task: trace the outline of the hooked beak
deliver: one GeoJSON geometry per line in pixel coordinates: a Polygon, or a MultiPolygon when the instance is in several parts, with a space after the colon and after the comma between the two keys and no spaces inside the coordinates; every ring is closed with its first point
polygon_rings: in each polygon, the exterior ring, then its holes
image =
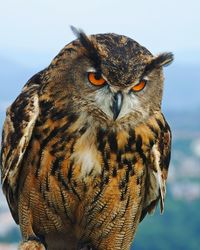
{"type": "Polygon", "coordinates": [[[113,99],[113,101],[111,109],[113,113],[113,120],[116,120],[121,110],[123,100],[123,96],[121,92],[120,91],[116,93],[115,92],[113,99]]]}

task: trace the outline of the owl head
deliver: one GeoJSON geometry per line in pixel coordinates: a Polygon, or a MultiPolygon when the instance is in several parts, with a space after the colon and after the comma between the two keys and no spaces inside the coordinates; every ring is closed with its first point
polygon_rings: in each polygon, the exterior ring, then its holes
{"type": "Polygon", "coordinates": [[[145,120],[155,112],[160,110],[163,90],[163,67],[172,62],[173,58],[173,53],[163,53],[157,56],[153,56],[150,51],[135,41],[125,36],[115,34],[111,33],[86,36],[84,32],[71,27],[78,39],[67,45],[54,59],[50,65],[48,71],[51,81],[46,87],[49,90],[45,93],[51,93],[49,98],[53,98],[55,102],[62,100],[63,108],[67,108],[71,112],[80,112],[101,122],[106,121],[112,123],[117,123],[129,120],[137,123],[145,120]]]}

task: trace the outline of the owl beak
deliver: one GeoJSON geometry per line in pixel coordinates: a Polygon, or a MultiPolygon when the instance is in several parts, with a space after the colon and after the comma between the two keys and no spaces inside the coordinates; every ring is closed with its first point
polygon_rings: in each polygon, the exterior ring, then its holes
{"type": "Polygon", "coordinates": [[[113,113],[113,120],[116,120],[121,110],[123,100],[123,96],[121,92],[119,90],[118,92],[114,94],[113,99],[113,103],[111,109],[113,113]]]}

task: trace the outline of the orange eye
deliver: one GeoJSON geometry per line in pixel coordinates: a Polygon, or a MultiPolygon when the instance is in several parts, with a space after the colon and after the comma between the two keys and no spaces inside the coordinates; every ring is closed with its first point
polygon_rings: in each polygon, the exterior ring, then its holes
{"type": "Polygon", "coordinates": [[[95,72],[89,72],[88,75],[88,79],[90,83],[96,86],[101,86],[105,84],[106,82],[106,80],[99,74],[95,72]]]}
{"type": "Polygon", "coordinates": [[[132,89],[134,92],[138,92],[142,90],[142,88],[143,90],[146,84],[146,82],[147,81],[143,80],[141,82],[136,85],[132,87],[132,89]]]}

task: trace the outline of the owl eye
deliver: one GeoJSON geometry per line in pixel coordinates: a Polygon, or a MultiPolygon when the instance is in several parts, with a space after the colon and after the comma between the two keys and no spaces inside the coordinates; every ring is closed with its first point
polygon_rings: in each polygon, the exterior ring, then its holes
{"type": "Polygon", "coordinates": [[[88,79],[91,84],[97,86],[101,86],[105,84],[106,82],[106,80],[97,72],[89,72],[88,75],[88,79]]]}
{"type": "Polygon", "coordinates": [[[134,92],[138,92],[142,90],[142,88],[143,90],[146,85],[146,81],[144,80],[143,80],[136,85],[132,87],[132,89],[134,92]]]}

